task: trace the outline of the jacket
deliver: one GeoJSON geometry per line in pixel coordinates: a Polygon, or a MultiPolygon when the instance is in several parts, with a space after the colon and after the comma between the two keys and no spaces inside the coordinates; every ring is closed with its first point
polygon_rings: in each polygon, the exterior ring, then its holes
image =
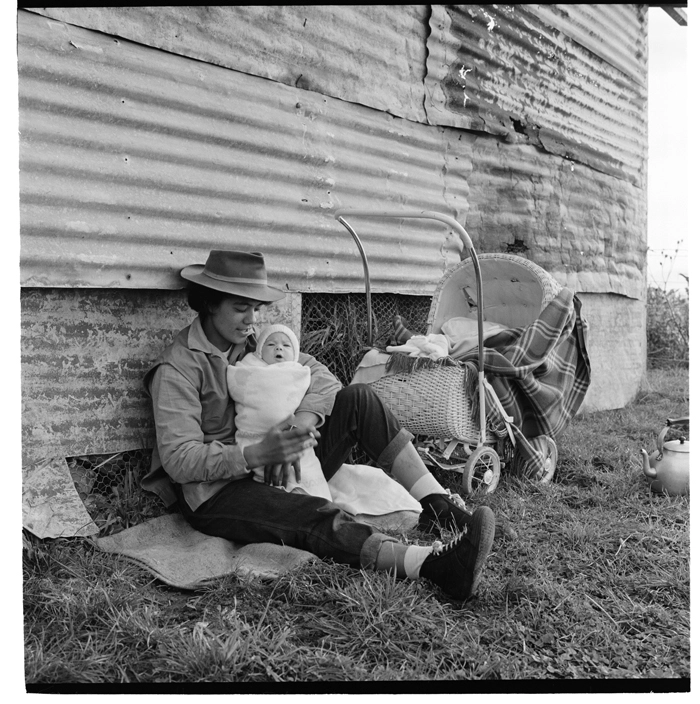
{"type": "MultiPolygon", "coordinates": [[[[178,500],[172,483],[179,483],[189,507],[194,510],[229,482],[247,477],[252,473],[247,466],[241,449],[235,442],[235,405],[228,393],[226,371],[228,366],[255,348],[254,341],[235,346],[225,354],[208,341],[198,316],[191,325],[179,332],[172,343],[161,354],[144,376],[145,387],[152,400],[156,434],[150,470],[141,483],[142,488],[157,493],[168,507],[178,500]]],[[[299,362],[311,369],[311,384],[297,411],[307,411],[317,414],[320,426],[333,409],[336,394],[342,385],[326,367],[309,355],[300,352],[299,362]]]]}

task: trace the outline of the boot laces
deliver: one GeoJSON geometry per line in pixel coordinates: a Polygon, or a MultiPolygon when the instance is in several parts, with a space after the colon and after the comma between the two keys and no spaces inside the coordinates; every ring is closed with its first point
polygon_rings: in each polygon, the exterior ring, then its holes
{"type": "Polygon", "coordinates": [[[440,540],[436,540],[432,545],[432,554],[438,556],[450,550],[458,544],[467,534],[467,530],[464,530],[453,537],[449,542],[445,544],[440,540]]]}
{"type": "Polygon", "coordinates": [[[464,501],[458,493],[450,492],[446,495],[457,507],[465,511],[467,507],[464,501]]]}

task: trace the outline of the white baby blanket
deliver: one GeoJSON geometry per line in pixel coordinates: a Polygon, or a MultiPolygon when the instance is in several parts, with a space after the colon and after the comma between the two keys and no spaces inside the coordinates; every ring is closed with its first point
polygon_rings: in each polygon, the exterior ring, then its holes
{"type": "Polygon", "coordinates": [[[236,404],[236,428],[242,438],[254,438],[256,443],[274,426],[282,422],[295,412],[309,387],[310,381],[310,368],[293,361],[269,365],[254,354],[249,352],[243,359],[227,369],[227,380],[229,393],[236,404]]]}
{"type": "MultiPolygon", "coordinates": [[[[236,442],[243,447],[261,440],[270,429],[293,415],[300,404],[310,384],[310,369],[297,362],[291,361],[269,365],[253,353],[248,353],[243,359],[227,369],[227,381],[229,393],[236,404],[236,442]]],[[[299,486],[310,494],[331,500],[331,495],[319,461],[311,447],[304,452],[300,460],[302,481],[298,484],[293,478],[287,481],[286,488],[289,492],[299,486]]]]}
{"type": "MultiPolygon", "coordinates": [[[[249,354],[234,366],[228,366],[227,378],[229,392],[236,405],[236,442],[244,446],[260,440],[272,426],[282,422],[296,411],[310,383],[310,369],[295,361],[269,365],[255,355],[249,354]]],[[[301,483],[287,482],[287,491],[299,486],[308,493],[331,500],[353,515],[382,515],[398,511],[421,511],[421,505],[399,484],[381,469],[362,465],[343,464],[328,483],[325,478],[320,463],[313,450],[309,448],[301,458],[301,483]]]]}

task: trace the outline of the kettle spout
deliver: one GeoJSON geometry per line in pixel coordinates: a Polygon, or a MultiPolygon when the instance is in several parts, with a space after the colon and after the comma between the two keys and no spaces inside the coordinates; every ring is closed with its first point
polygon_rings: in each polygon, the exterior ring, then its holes
{"type": "Polygon", "coordinates": [[[655,479],[657,475],[656,469],[650,466],[649,457],[645,449],[641,449],[642,459],[642,468],[645,475],[651,479],[655,479]]]}

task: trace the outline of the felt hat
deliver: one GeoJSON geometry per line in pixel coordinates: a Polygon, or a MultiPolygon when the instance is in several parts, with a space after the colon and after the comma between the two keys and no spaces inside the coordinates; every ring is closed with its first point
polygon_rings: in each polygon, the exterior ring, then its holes
{"type": "Polygon", "coordinates": [[[291,341],[294,354],[293,361],[298,361],[299,357],[299,342],[297,337],[293,331],[288,327],[282,324],[271,324],[262,329],[257,339],[256,354],[260,357],[265,340],[271,335],[276,332],[280,332],[286,335],[291,341]]]}
{"type": "Polygon", "coordinates": [[[181,275],[184,279],[215,290],[262,302],[271,302],[284,298],[287,294],[282,290],[268,285],[263,255],[258,252],[246,252],[231,250],[211,250],[205,265],[191,265],[182,269],[181,275]]]}

